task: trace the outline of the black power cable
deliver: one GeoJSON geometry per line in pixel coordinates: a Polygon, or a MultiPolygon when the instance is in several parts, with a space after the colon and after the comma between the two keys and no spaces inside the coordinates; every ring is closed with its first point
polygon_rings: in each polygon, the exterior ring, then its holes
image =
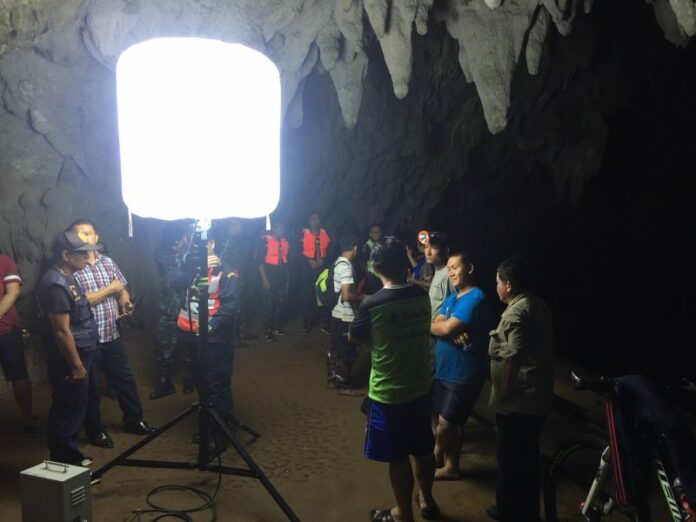
{"type": "MultiPolygon", "coordinates": [[[[193,518],[188,514],[202,512],[208,510],[212,510],[212,517],[211,522],[217,522],[217,508],[215,503],[215,499],[221,487],[221,483],[222,473],[219,471],[217,484],[214,492],[210,495],[203,491],[193,487],[178,485],[161,485],[151,490],[146,497],[146,502],[151,509],[138,509],[133,511],[136,515],[136,520],[140,522],[142,514],[151,513],[161,513],[151,521],[153,522],[167,518],[171,518],[181,520],[188,522],[193,522],[193,518]],[[152,499],[155,495],[171,491],[188,491],[193,493],[205,502],[195,507],[184,509],[174,509],[156,504],[152,499]]],[[[213,444],[217,453],[217,441],[215,436],[212,437],[213,444]]],[[[218,466],[222,466],[220,454],[218,453],[217,458],[218,466]]],[[[199,444],[204,442],[199,440],[199,444]]]]}

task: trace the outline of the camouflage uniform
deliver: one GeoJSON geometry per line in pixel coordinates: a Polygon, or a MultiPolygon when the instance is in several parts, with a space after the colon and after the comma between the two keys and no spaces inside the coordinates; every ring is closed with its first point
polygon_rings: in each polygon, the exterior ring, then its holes
{"type": "MultiPolygon", "coordinates": [[[[159,300],[159,306],[160,316],[156,324],[155,333],[155,353],[157,367],[160,375],[170,376],[173,362],[173,355],[177,342],[178,335],[177,316],[184,303],[186,287],[188,286],[189,280],[184,265],[184,252],[176,253],[171,251],[160,250],[156,251],[156,261],[158,270],[162,279],[159,300]]],[[[192,354],[185,350],[184,357],[185,368],[192,368],[192,354]]]]}

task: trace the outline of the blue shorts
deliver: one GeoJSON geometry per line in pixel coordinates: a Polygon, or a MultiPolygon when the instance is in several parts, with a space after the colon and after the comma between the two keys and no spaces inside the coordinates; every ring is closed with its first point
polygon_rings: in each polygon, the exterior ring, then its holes
{"type": "Polygon", "coordinates": [[[440,416],[448,422],[459,426],[463,426],[474,409],[477,400],[483,386],[484,380],[481,378],[465,383],[451,383],[435,379],[434,409],[440,416]]]}
{"type": "Polygon", "coordinates": [[[393,462],[402,460],[410,456],[421,457],[433,454],[434,446],[434,440],[431,424],[431,416],[432,400],[429,394],[407,403],[399,404],[383,404],[370,399],[369,403],[364,450],[365,457],[371,460],[383,462],[393,462]]]}

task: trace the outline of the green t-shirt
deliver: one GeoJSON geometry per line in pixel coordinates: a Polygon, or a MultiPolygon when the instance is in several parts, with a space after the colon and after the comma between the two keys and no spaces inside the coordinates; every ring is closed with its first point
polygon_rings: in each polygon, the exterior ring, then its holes
{"type": "Polygon", "coordinates": [[[383,288],[363,301],[356,312],[356,316],[350,326],[350,333],[354,338],[371,342],[371,353],[372,363],[369,387],[369,397],[377,402],[391,404],[400,404],[414,400],[428,393],[432,383],[432,365],[429,346],[429,337],[431,318],[428,294],[417,286],[408,284],[389,288],[383,288]]]}

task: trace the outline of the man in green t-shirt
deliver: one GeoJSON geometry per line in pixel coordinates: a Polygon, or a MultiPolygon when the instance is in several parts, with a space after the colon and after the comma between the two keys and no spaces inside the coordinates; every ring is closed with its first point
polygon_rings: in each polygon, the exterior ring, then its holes
{"type": "Polygon", "coordinates": [[[389,463],[390,478],[397,505],[390,509],[372,511],[370,515],[372,521],[413,521],[412,496],[415,472],[420,490],[418,501],[422,518],[433,520],[439,518],[439,510],[432,496],[432,488],[435,466],[433,451],[434,442],[430,420],[432,371],[429,347],[430,307],[428,296],[422,288],[406,282],[409,265],[404,244],[395,238],[387,236],[381,244],[375,245],[371,253],[371,260],[376,274],[384,285],[382,289],[367,298],[361,303],[349,328],[349,339],[354,342],[370,342],[372,363],[369,386],[369,402],[364,454],[369,459],[389,463]],[[413,457],[414,470],[408,457],[413,457]]]}

